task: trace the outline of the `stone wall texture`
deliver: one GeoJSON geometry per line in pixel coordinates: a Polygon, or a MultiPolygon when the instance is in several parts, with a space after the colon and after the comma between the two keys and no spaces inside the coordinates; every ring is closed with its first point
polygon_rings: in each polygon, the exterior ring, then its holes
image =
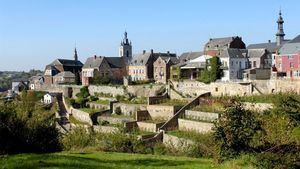
{"type": "Polygon", "coordinates": [[[268,110],[273,108],[273,104],[265,103],[254,103],[244,102],[244,108],[247,109],[254,111],[262,112],[266,110],[268,110]]]}
{"type": "Polygon", "coordinates": [[[91,125],[93,124],[91,119],[89,113],[84,112],[80,110],[72,108],[70,108],[71,113],[74,118],[80,121],[85,122],[91,125]]]}
{"type": "Polygon", "coordinates": [[[101,110],[105,110],[110,109],[110,106],[108,105],[101,104],[89,102],[89,103],[86,104],[90,106],[90,108],[92,108],[101,110]]]}
{"type": "Polygon", "coordinates": [[[211,131],[213,126],[214,126],[213,123],[201,122],[188,120],[182,119],[178,119],[178,126],[179,130],[184,131],[194,131],[200,133],[206,133],[211,131]]]}
{"type": "Polygon", "coordinates": [[[123,114],[127,116],[131,116],[134,115],[137,111],[138,110],[146,110],[146,105],[140,104],[133,104],[117,103],[113,103],[113,112],[114,114],[117,107],[119,107],[121,108],[122,115],[123,114]]]}
{"type": "Polygon", "coordinates": [[[107,126],[93,126],[93,127],[96,132],[105,133],[115,133],[119,132],[119,129],[117,127],[107,126]]]}
{"type": "Polygon", "coordinates": [[[210,121],[212,122],[213,121],[217,120],[219,116],[219,114],[217,113],[204,112],[198,111],[186,110],[185,113],[185,118],[197,120],[210,121]]]}
{"type": "Polygon", "coordinates": [[[158,124],[153,123],[141,122],[137,122],[137,125],[140,130],[144,131],[153,132],[157,132],[160,126],[161,126],[165,123],[156,123],[158,124]]]}
{"type": "Polygon", "coordinates": [[[167,146],[171,148],[174,148],[179,150],[183,150],[188,149],[192,144],[193,146],[194,142],[190,140],[183,138],[181,138],[174,136],[164,133],[163,138],[163,143],[167,146]]]}
{"type": "Polygon", "coordinates": [[[175,106],[171,106],[155,105],[147,105],[147,109],[149,114],[150,114],[151,118],[153,119],[157,118],[166,119],[166,120],[172,117],[173,117],[177,110],[176,110],[175,106]]]}
{"type": "Polygon", "coordinates": [[[129,118],[119,118],[108,116],[98,116],[97,120],[100,121],[106,121],[110,123],[111,124],[124,124],[125,122],[129,122],[134,121],[133,119],[129,118]]]}
{"type": "Polygon", "coordinates": [[[124,90],[122,86],[98,86],[90,85],[88,88],[91,95],[95,95],[95,93],[99,93],[110,94],[114,96],[114,97],[118,95],[123,95],[125,94],[124,90]]]}

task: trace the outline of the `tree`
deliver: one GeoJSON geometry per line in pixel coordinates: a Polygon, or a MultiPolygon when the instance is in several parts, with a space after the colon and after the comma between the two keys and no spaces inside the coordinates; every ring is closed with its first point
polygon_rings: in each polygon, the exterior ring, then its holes
{"type": "Polygon", "coordinates": [[[218,79],[220,79],[222,74],[222,70],[220,69],[221,63],[218,56],[217,58],[216,56],[211,58],[207,60],[206,61],[206,66],[204,70],[200,73],[198,78],[197,80],[204,83],[209,83],[214,82],[218,79]]]}
{"type": "Polygon", "coordinates": [[[240,154],[242,152],[250,152],[251,148],[250,143],[257,130],[260,130],[260,122],[255,118],[254,113],[248,110],[244,109],[241,103],[234,101],[221,115],[221,116],[215,124],[214,132],[214,138],[219,146],[219,154],[224,158],[230,158],[240,154]]]}

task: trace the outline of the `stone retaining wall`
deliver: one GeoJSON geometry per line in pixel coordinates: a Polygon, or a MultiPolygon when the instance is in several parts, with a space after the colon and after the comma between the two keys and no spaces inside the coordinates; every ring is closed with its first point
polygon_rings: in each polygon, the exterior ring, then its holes
{"type": "Polygon", "coordinates": [[[131,116],[135,114],[137,110],[146,110],[146,105],[142,104],[133,104],[117,103],[113,103],[113,113],[115,113],[116,108],[119,107],[120,107],[122,114],[127,116],[131,116]]]}
{"type": "Polygon", "coordinates": [[[143,131],[156,132],[158,131],[159,127],[163,125],[165,123],[156,123],[158,124],[153,123],[141,122],[137,122],[137,125],[139,129],[143,131]]]}
{"type": "Polygon", "coordinates": [[[174,115],[178,109],[174,106],[170,106],[156,105],[148,105],[147,108],[147,110],[152,119],[159,118],[161,118],[166,120],[174,116],[174,115]]]}
{"type": "Polygon", "coordinates": [[[107,105],[96,103],[95,103],[90,102],[86,104],[90,106],[90,108],[92,108],[102,110],[106,110],[111,108],[109,107],[111,106],[107,105]]]}
{"type": "Polygon", "coordinates": [[[212,127],[214,126],[213,123],[201,122],[188,120],[182,119],[178,119],[178,129],[182,131],[194,131],[200,133],[206,133],[212,131],[212,127]]]}
{"type": "Polygon", "coordinates": [[[110,123],[111,124],[122,124],[126,122],[134,121],[133,119],[129,118],[119,118],[107,116],[98,116],[97,120],[100,121],[106,121],[110,123]]]}
{"type": "Polygon", "coordinates": [[[179,150],[183,150],[188,149],[192,144],[193,146],[194,142],[190,140],[184,138],[180,138],[175,136],[169,135],[165,133],[164,132],[163,139],[163,143],[167,146],[171,148],[174,148],[179,150]]]}
{"type": "Polygon", "coordinates": [[[148,97],[148,105],[151,105],[158,104],[163,101],[163,100],[168,99],[168,93],[166,92],[161,96],[154,96],[148,97]]]}
{"type": "Polygon", "coordinates": [[[91,118],[90,119],[90,114],[77,109],[71,108],[70,110],[73,117],[78,120],[84,122],[85,122],[91,125],[93,124],[91,118]]]}
{"type": "Polygon", "coordinates": [[[118,95],[123,95],[125,94],[124,89],[122,86],[99,86],[91,85],[88,87],[90,95],[95,95],[95,93],[99,93],[110,94],[114,96],[114,97],[118,95]]]}
{"type": "Polygon", "coordinates": [[[151,117],[147,110],[141,110],[136,112],[136,116],[135,117],[136,121],[141,121],[150,120],[151,118],[151,117]]]}
{"type": "Polygon", "coordinates": [[[124,127],[126,130],[127,131],[131,131],[139,129],[138,128],[137,122],[135,121],[131,121],[133,122],[126,122],[124,123],[124,127]]]}
{"type": "Polygon", "coordinates": [[[93,127],[96,132],[105,133],[114,133],[119,132],[119,129],[117,127],[107,126],[96,126],[94,125],[93,127]]]}
{"type": "Polygon", "coordinates": [[[262,112],[266,110],[268,110],[273,108],[273,104],[265,103],[254,103],[244,102],[244,108],[247,109],[254,111],[262,112]]]}
{"type": "Polygon", "coordinates": [[[187,110],[185,112],[185,118],[197,120],[212,121],[214,121],[218,119],[219,115],[218,113],[203,112],[199,111],[187,110]]]}

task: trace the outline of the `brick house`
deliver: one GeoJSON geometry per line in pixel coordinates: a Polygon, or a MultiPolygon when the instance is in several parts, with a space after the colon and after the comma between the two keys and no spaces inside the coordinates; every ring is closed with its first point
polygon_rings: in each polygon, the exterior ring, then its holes
{"type": "Polygon", "coordinates": [[[245,49],[246,47],[244,42],[243,42],[241,37],[236,36],[234,37],[216,38],[212,38],[205,44],[204,51],[204,55],[216,56],[220,55],[221,51],[230,48],[241,49],[245,49]]]}
{"type": "Polygon", "coordinates": [[[284,77],[289,78],[293,80],[300,80],[300,35],[294,39],[289,42],[284,44],[279,50],[275,57],[275,65],[278,75],[284,77]]]}
{"type": "Polygon", "coordinates": [[[73,73],[76,77],[77,76],[78,81],[76,82],[77,84],[80,83],[80,74],[83,64],[78,60],[77,51],[75,47],[75,51],[74,60],[64,59],[58,59],[54,60],[51,64],[47,65],[45,69],[44,76],[45,84],[48,85],[54,84],[54,80],[53,77],[58,74],[62,72],[68,71],[73,73]]]}
{"type": "Polygon", "coordinates": [[[168,53],[170,52],[164,53],[154,53],[152,49],[151,52],[142,51],[144,52],[141,54],[139,54],[133,58],[128,67],[128,75],[132,81],[148,80],[152,80],[154,79],[153,74],[154,76],[154,67],[153,65],[157,58],[161,56],[162,57],[176,57],[176,54],[168,53]]]}
{"type": "Polygon", "coordinates": [[[95,56],[88,58],[85,63],[82,69],[82,84],[86,86],[90,85],[91,79],[97,74],[99,74],[101,78],[102,77],[106,76],[113,80],[117,81],[121,81],[124,75],[125,77],[126,73],[126,65],[122,57],[114,57],[96,56],[95,54],[95,56]]]}
{"type": "Polygon", "coordinates": [[[170,79],[170,70],[171,66],[176,64],[179,63],[179,59],[176,57],[175,56],[171,57],[165,57],[161,56],[153,63],[154,69],[154,75],[153,75],[155,82],[159,83],[163,83],[166,84],[168,79],[170,79]]]}

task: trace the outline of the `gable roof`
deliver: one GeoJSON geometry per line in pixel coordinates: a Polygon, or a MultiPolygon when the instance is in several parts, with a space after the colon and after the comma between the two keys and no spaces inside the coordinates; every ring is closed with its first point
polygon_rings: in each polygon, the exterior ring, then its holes
{"type": "Polygon", "coordinates": [[[219,57],[222,58],[246,58],[247,56],[247,50],[245,49],[237,49],[230,48],[222,50],[219,57]]]}
{"type": "Polygon", "coordinates": [[[104,61],[104,57],[102,56],[96,57],[98,56],[93,56],[95,57],[91,57],[87,58],[87,59],[83,67],[84,68],[99,68],[103,61],[104,61]]]}
{"type": "Polygon", "coordinates": [[[186,62],[190,60],[194,59],[201,56],[202,54],[203,56],[203,52],[185,52],[184,54],[183,52],[179,58],[180,62],[186,62]]]}
{"type": "Polygon", "coordinates": [[[75,76],[72,72],[68,71],[63,71],[65,72],[61,72],[54,76],[55,77],[65,77],[74,78],[75,76]]]}
{"type": "Polygon", "coordinates": [[[300,53],[300,43],[287,43],[285,44],[280,48],[279,53],[280,55],[289,54],[296,54],[300,53]]]}
{"type": "Polygon", "coordinates": [[[163,61],[164,59],[165,64],[166,63],[172,62],[170,63],[175,64],[179,63],[179,59],[178,58],[173,56],[173,57],[160,56],[159,59],[160,57],[163,61]]]}
{"type": "Polygon", "coordinates": [[[300,43],[300,35],[299,35],[290,41],[288,42],[291,43],[300,43]]]}
{"type": "MultiPolygon", "coordinates": [[[[266,49],[270,52],[272,53],[276,53],[276,51],[278,51],[282,46],[283,45],[278,46],[276,42],[269,42],[265,43],[251,44],[247,46],[247,49],[266,49]]],[[[290,41],[291,40],[284,40],[282,43],[284,44],[290,41]]]]}
{"type": "Polygon", "coordinates": [[[158,57],[175,57],[176,59],[176,54],[172,53],[152,53],[148,52],[150,53],[144,53],[136,55],[132,60],[130,64],[132,66],[142,66],[147,65],[150,59],[153,59],[153,63],[158,57]]]}
{"type": "Polygon", "coordinates": [[[259,58],[266,54],[266,49],[248,49],[248,57],[251,58],[259,58]]]}
{"type": "Polygon", "coordinates": [[[209,39],[209,40],[205,45],[205,51],[208,48],[212,49],[215,48],[227,48],[231,47],[229,46],[231,43],[232,42],[236,39],[241,39],[241,38],[237,36],[232,36],[234,37],[229,37],[217,38],[213,38],[209,39]]]}
{"type": "Polygon", "coordinates": [[[78,61],[66,59],[57,59],[55,60],[50,64],[48,65],[53,66],[57,65],[68,66],[75,66],[82,67],[83,65],[80,61],[76,60],[78,61]]]}
{"type": "Polygon", "coordinates": [[[126,66],[124,61],[123,58],[119,57],[105,57],[105,58],[109,64],[111,68],[122,68],[126,66]]]}

